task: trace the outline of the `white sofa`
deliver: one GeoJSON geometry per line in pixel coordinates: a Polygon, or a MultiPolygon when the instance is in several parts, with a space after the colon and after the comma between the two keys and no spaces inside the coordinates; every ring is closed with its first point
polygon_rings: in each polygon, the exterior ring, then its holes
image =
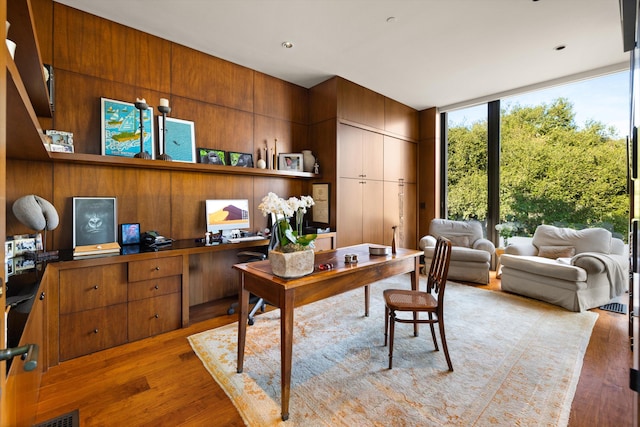
{"type": "Polygon", "coordinates": [[[609,231],[601,228],[578,230],[542,225],[536,229],[531,243],[509,245],[501,257],[502,271],[502,290],[545,301],[572,311],[583,311],[606,304],[616,297],[628,290],[628,255],[623,241],[613,237],[609,231]]]}
{"type": "Polygon", "coordinates": [[[432,259],[437,238],[442,235],[452,241],[452,249],[448,275],[448,279],[485,284],[489,284],[489,272],[492,258],[495,252],[495,246],[491,241],[483,237],[483,230],[481,224],[476,221],[457,221],[442,219],[433,219],[430,224],[429,235],[423,237],[419,243],[420,249],[424,251],[425,265],[430,265],[432,259]]]}

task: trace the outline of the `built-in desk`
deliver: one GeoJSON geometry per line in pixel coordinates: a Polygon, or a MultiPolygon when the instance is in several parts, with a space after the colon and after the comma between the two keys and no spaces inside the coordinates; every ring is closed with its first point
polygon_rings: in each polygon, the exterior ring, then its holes
{"type": "MultiPolygon", "coordinates": [[[[47,264],[43,279],[47,290],[46,327],[47,366],[53,366],[65,360],[187,326],[190,322],[189,311],[192,306],[237,295],[239,278],[231,267],[238,262],[238,252],[249,250],[266,251],[269,241],[263,239],[236,243],[223,243],[211,246],[192,240],[177,240],[170,246],[154,251],[133,247],[124,247],[121,254],[73,259],[72,251],[61,251],[59,260],[47,264]]],[[[318,235],[317,250],[335,248],[335,232],[318,235]]]]}

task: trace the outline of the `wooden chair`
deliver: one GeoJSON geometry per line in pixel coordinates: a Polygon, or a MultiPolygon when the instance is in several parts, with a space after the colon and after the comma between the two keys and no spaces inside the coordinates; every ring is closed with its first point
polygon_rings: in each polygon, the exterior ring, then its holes
{"type": "Polygon", "coordinates": [[[389,351],[389,369],[392,369],[393,349],[395,322],[410,323],[414,324],[414,336],[418,337],[418,323],[429,323],[436,352],[439,350],[433,325],[438,322],[442,344],[449,370],[453,370],[446,342],[444,322],[444,296],[451,254],[451,242],[443,237],[438,237],[434,254],[428,274],[427,287],[426,292],[418,290],[408,290],[388,289],[383,292],[386,305],[385,310],[385,347],[387,343],[387,335],[389,331],[389,321],[391,321],[389,351]],[[413,318],[409,319],[396,317],[396,312],[413,312],[413,318]],[[429,315],[427,319],[419,319],[419,312],[425,312],[429,315]]]}

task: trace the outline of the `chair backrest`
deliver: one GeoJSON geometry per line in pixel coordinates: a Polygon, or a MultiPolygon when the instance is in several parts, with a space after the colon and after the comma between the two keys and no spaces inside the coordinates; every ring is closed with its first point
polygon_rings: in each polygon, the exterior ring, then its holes
{"type": "Polygon", "coordinates": [[[427,286],[427,292],[435,291],[438,296],[438,304],[440,308],[443,301],[451,255],[451,241],[446,238],[441,236],[437,240],[431,265],[428,273],[427,286]]]}
{"type": "Polygon", "coordinates": [[[483,232],[482,225],[477,221],[459,221],[435,218],[431,221],[430,225],[429,234],[436,238],[441,237],[445,237],[451,241],[453,246],[472,247],[475,241],[483,237],[483,232]]]}

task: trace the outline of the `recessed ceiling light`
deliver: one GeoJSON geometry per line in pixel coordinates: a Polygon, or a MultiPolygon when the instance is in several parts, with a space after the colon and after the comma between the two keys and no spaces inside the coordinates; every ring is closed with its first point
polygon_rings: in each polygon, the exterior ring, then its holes
{"type": "Polygon", "coordinates": [[[282,42],[282,46],[285,48],[289,49],[293,47],[294,45],[293,43],[289,41],[284,41],[286,42],[282,42]]]}
{"type": "Polygon", "coordinates": [[[566,45],[559,45],[554,48],[556,51],[560,51],[566,48],[566,45]]]}

